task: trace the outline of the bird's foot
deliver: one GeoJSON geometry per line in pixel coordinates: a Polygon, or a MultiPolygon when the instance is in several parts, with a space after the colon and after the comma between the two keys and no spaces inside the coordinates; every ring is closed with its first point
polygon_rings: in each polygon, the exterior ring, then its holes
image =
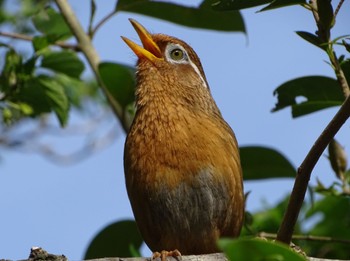
{"type": "Polygon", "coordinates": [[[154,252],[152,256],[152,260],[157,259],[155,258],[160,258],[161,260],[162,261],[166,261],[169,256],[176,258],[177,260],[181,260],[181,252],[180,254],[179,250],[176,249],[172,251],[168,251],[164,250],[160,252],[154,252]]]}

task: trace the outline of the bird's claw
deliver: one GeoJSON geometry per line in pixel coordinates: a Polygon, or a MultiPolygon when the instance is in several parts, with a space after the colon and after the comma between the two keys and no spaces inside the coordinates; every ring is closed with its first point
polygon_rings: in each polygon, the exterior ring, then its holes
{"type": "Polygon", "coordinates": [[[181,254],[179,250],[175,249],[176,250],[170,251],[163,250],[160,252],[154,252],[152,256],[152,260],[159,258],[162,260],[160,261],[166,261],[168,256],[170,256],[177,259],[177,260],[181,260],[181,254]]]}

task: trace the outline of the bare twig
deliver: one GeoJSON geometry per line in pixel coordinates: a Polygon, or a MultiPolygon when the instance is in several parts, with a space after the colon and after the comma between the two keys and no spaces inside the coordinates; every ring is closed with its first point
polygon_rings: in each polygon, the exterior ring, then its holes
{"type": "MultiPolygon", "coordinates": [[[[15,39],[27,41],[33,41],[34,37],[32,36],[22,34],[5,32],[0,32],[0,36],[15,39]]],[[[52,44],[62,48],[69,49],[76,51],[80,51],[80,50],[79,46],[72,44],[70,44],[63,42],[62,42],[59,41],[52,44]]]]}
{"type": "Polygon", "coordinates": [[[114,10],[112,11],[103,18],[102,18],[100,22],[98,22],[96,26],[92,29],[91,34],[91,36],[94,36],[98,29],[111,18],[117,13],[117,10],[114,10]]]}
{"type": "Polygon", "coordinates": [[[335,19],[340,9],[345,1],[346,0],[340,0],[334,13],[334,15],[335,19]]]}
{"type": "MultiPolygon", "coordinates": [[[[337,243],[350,244],[350,240],[346,239],[337,238],[321,236],[305,235],[293,235],[292,238],[294,240],[314,241],[327,242],[333,242],[337,243]]],[[[277,236],[277,234],[262,232],[261,232],[256,236],[264,238],[275,239],[277,236]]]]}
{"type": "Polygon", "coordinates": [[[93,71],[98,82],[114,112],[125,131],[127,131],[129,127],[125,121],[123,121],[124,113],[121,106],[113,97],[104,84],[99,74],[98,69],[98,65],[100,62],[100,58],[90,39],[79,22],[67,0],[55,0],[56,3],[61,12],[61,13],[72,32],[75,36],[81,48],[82,52],[85,56],[93,71]]]}

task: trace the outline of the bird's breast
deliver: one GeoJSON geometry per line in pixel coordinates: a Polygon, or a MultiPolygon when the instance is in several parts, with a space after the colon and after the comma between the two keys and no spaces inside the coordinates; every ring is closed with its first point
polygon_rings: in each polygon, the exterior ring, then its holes
{"type": "Polygon", "coordinates": [[[147,243],[153,251],[163,247],[171,249],[174,247],[185,253],[208,253],[216,251],[215,240],[221,235],[233,236],[240,232],[235,222],[240,224],[243,207],[242,180],[237,145],[231,130],[222,119],[218,119],[204,113],[190,111],[183,108],[168,107],[165,111],[139,111],[135,118],[125,144],[124,157],[125,175],[128,194],[132,205],[136,220],[147,243]],[[195,243],[198,238],[203,238],[203,248],[196,249],[195,243]],[[237,213],[234,213],[234,201],[237,201],[237,213]],[[188,245],[182,245],[187,241],[192,243],[188,245]]]}

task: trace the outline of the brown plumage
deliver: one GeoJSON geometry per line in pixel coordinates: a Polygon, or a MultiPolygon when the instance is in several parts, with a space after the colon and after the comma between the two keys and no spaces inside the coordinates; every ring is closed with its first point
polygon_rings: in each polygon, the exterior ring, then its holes
{"type": "Polygon", "coordinates": [[[139,58],[137,64],[136,114],[126,140],[124,155],[124,166],[127,190],[137,224],[146,243],[152,251],[172,250],[177,249],[183,254],[201,254],[217,252],[216,240],[220,237],[237,237],[241,229],[244,210],[244,200],[241,168],[238,148],[234,133],[224,120],[210,92],[199,58],[190,46],[177,38],[160,34],[150,34],[134,20],[130,20],[142,41],[142,48],[126,38],[123,38],[139,58]]]}

